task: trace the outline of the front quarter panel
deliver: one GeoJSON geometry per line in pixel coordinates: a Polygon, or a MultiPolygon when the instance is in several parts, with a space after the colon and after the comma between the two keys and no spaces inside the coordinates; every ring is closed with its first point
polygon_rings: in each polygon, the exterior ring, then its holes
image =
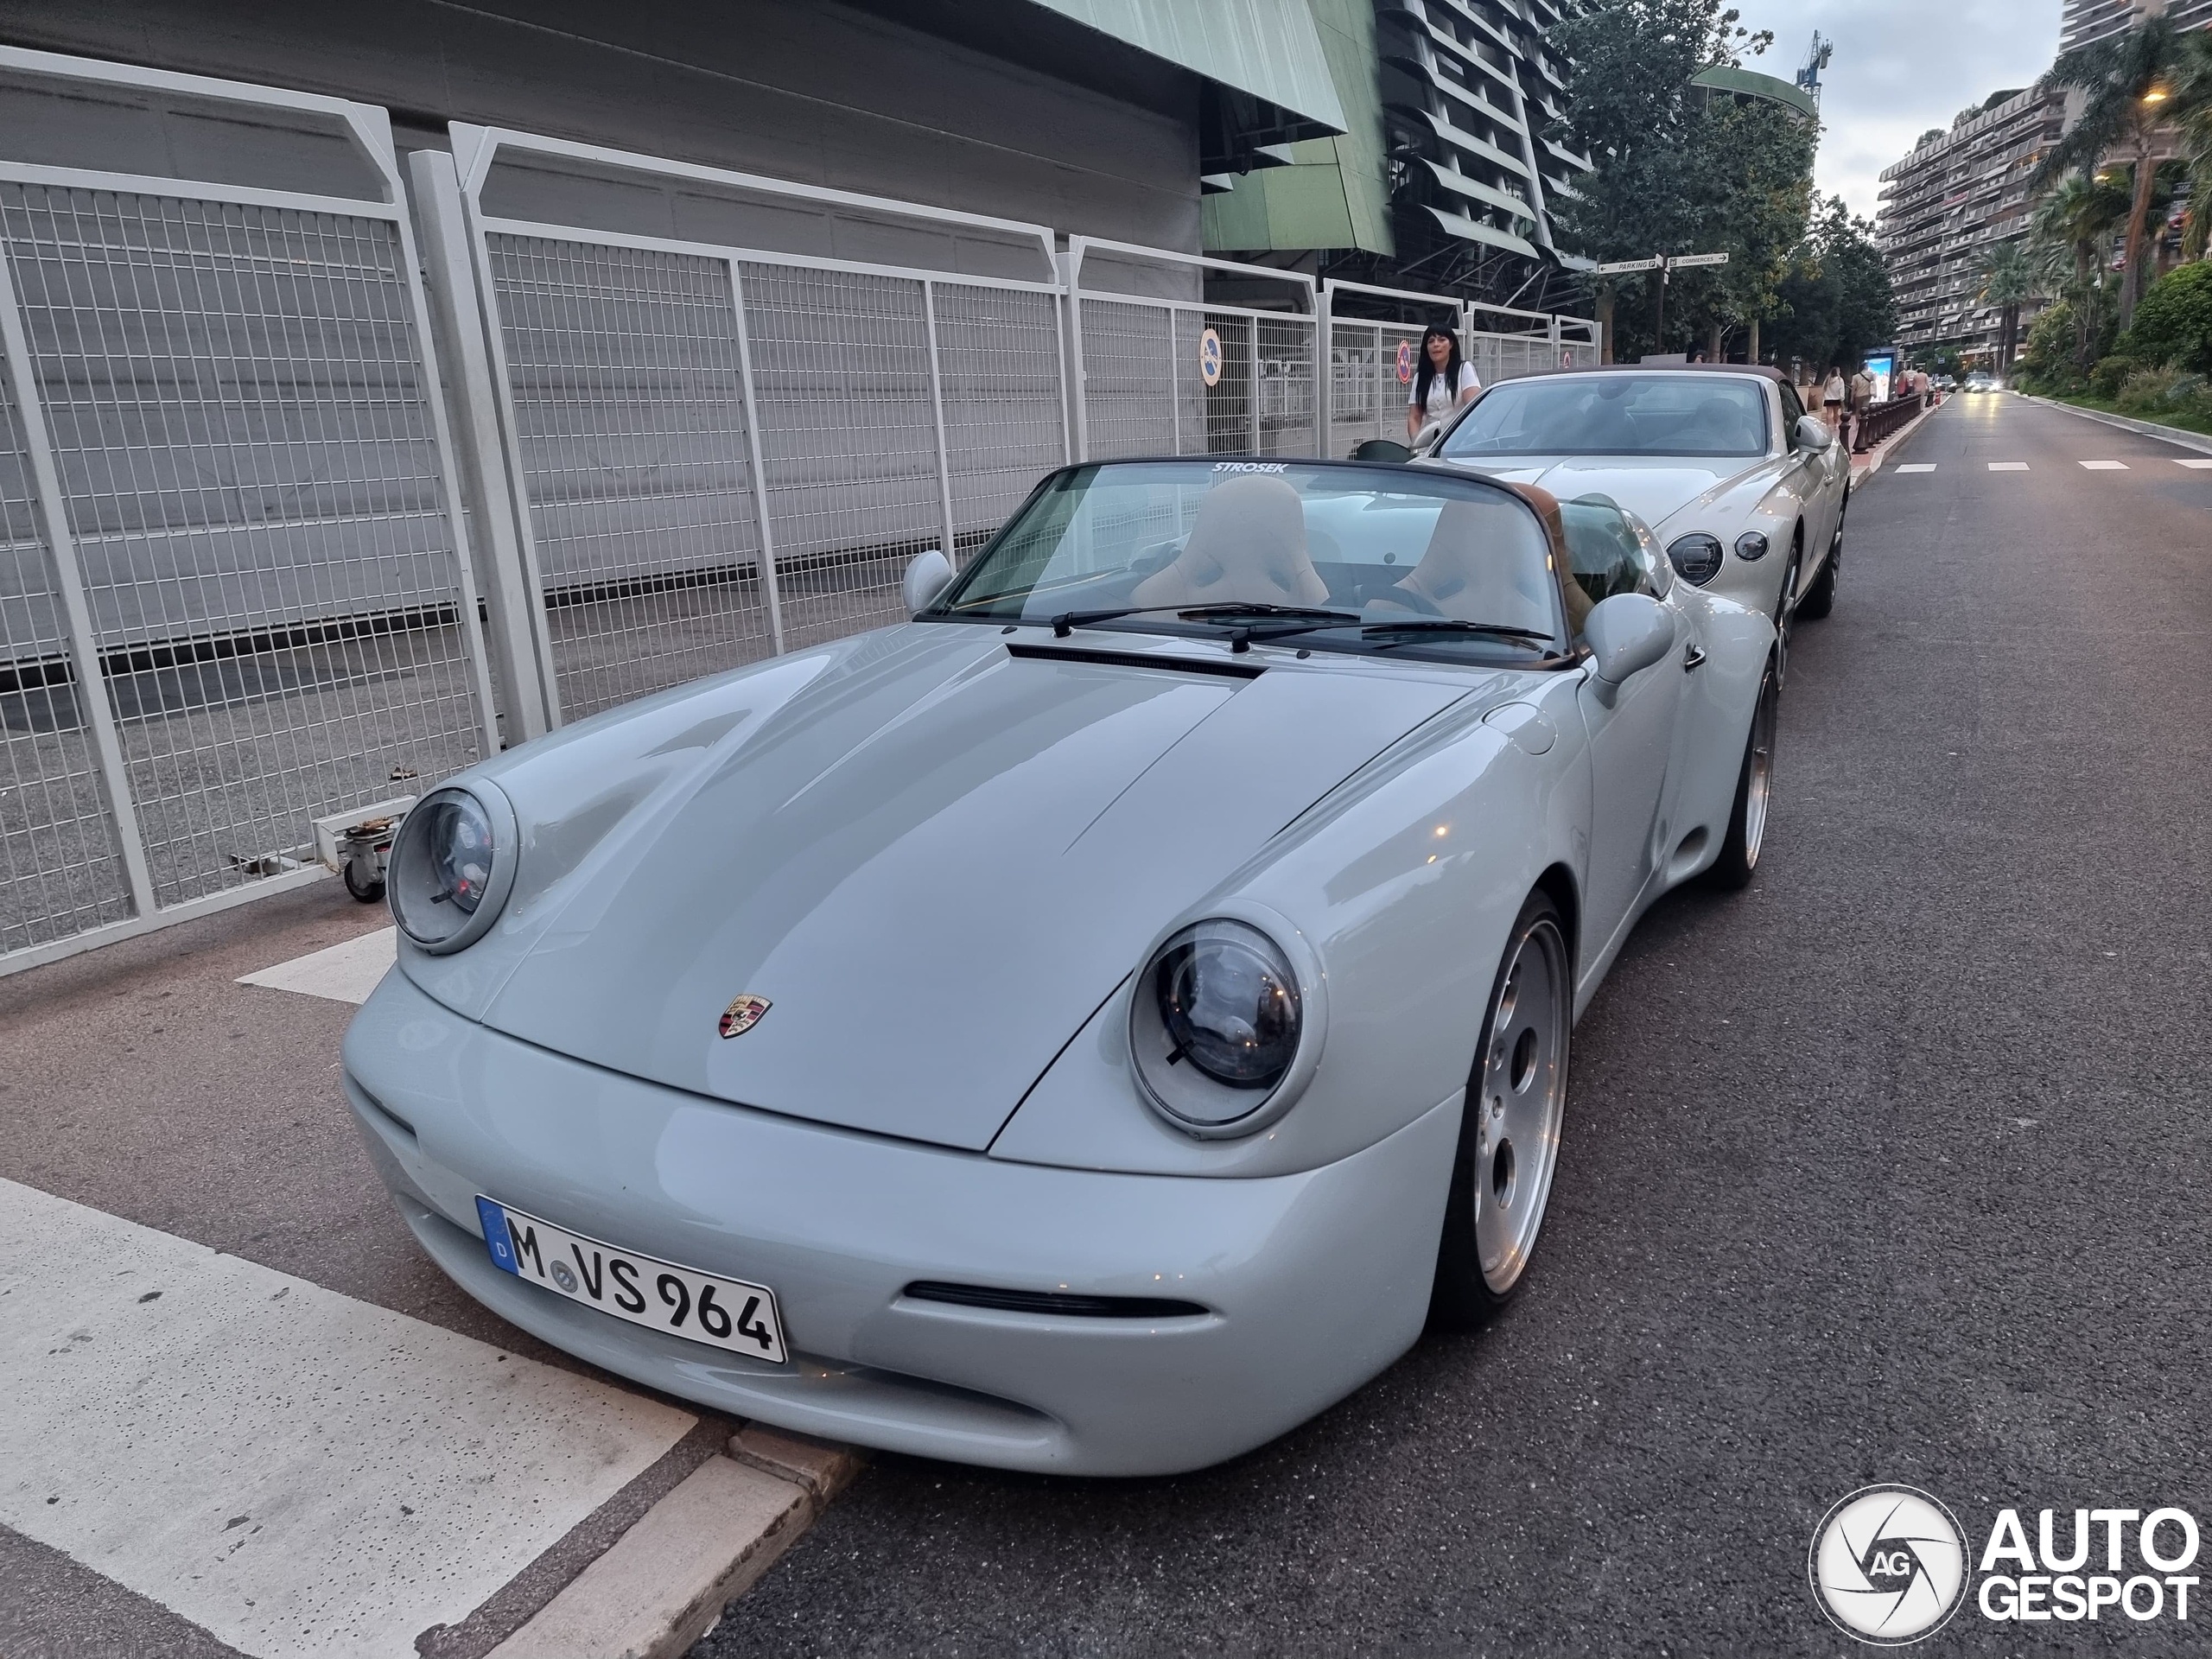
{"type": "Polygon", "coordinates": [[[994,1158],[1126,1173],[1252,1177],[1305,1171],[1351,1154],[1459,1096],[1469,1072],[1485,1006],[1511,922],[1539,877],[1555,862],[1580,875],[1589,796],[1586,746],[1572,696],[1579,674],[1548,676],[1519,698],[1542,709],[1544,733],[1460,709],[1377,762],[1286,830],[1261,855],[1173,924],[1205,918],[1235,900],[1286,918],[1325,965],[1328,1021],[1319,1065],[1306,1091],[1281,1119],[1246,1139],[1200,1141],[1167,1125],[1143,1102],[1128,1054],[1128,1012],[1141,961],[1041,1077],[988,1149],[994,1158]]]}

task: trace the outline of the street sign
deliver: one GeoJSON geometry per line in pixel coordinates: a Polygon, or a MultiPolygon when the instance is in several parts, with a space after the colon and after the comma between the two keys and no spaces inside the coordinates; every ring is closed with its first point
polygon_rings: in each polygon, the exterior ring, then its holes
{"type": "Polygon", "coordinates": [[[1595,267],[1595,274],[1624,274],[1659,270],[1665,262],[1658,257],[1645,260],[1617,262],[1599,264],[1595,267]]]}
{"type": "Polygon", "coordinates": [[[1674,257],[1669,263],[1673,269],[1725,265],[1729,263],[1730,255],[1726,252],[1674,257]]]}
{"type": "Polygon", "coordinates": [[[1223,365],[1223,350],[1219,336],[1215,329],[1209,327],[1205,329],[1200,338],[1198,356],[1201,378],[1205,386],[1213,387],[1220,380],[1223,365]]]}

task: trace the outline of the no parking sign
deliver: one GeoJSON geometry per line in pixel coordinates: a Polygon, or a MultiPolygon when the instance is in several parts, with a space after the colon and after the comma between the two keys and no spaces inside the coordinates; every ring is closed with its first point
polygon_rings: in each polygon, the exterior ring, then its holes
{"type": "Polygon", "coordinates": [[[1209,387],[1216,385],[1220,378],[1222,369],[1222,345],[1217,331],[1208,327],[1201,334],[1198,354],[1199,365],[1203,383],[1209,387]]]}
{"type": "Polygon", "coordinates": [[[1396,349],[1395,365],[1396,377],[1402,385],[1410,384],[1414,377],[1415,350],[1413,341],[1402,340],[1396,349]]]}

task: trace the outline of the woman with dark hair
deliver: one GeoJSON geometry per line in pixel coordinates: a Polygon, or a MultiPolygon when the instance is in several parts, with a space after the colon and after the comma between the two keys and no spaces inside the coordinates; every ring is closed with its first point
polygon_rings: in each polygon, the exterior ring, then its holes
{"type": "Polygon", "coordinates": [[[1408,442],[1414,441],[1424,426],[1446,418],[1459,406],[1471,401],[1482,388],[1471,366],[1464,361],[1455,332],[1433,325],[1424,332],[1419,369],[1411,389],[1407,422],[1408,442]]]}

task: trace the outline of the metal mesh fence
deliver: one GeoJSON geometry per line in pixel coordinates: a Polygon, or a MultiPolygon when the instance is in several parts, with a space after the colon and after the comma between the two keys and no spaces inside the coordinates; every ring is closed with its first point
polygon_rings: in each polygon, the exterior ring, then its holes
{"type": "Polygon", "coordinates": [[[563,716],[569,719],[770,654],[772,639],[759,566],[759,519],[751,474],[729,266],[715,258],[582,242],[498,234],[486,238],[531,532],[547,606],[546,621],[563,716]]]}
{"type": "Polygon", "coordinates": [[[1209,310],[1179,310],[1176,315],[1179,355],[1183,362],[1196,367],[1205,331],[1211,330],[1219,340],[1219,376],[1213,386],[1200,385],[1203,442],[1193,442],[1186,433],[1179,448],[1179,454],[1252,454],[1259,444],[1255,393],[1253,320],[1246,315],[1209,310]]]}
{"type": "Polygon", "coordinates": [[[1509,334],[1478,333],[1471,335],[1468,354],[1484,385],[1558,366],[1561,348],[1552,346],[1547,335],[1509,334]]]}
{"type": "Polygon", "coordinates": [[[923,284],[919,281],[860,272],[748,263],[741,267],[786,646],[800,647],[903,619],[899,582],[907,556],[943,539],[937,439],[923,284]]]}
{"type": "Polygon", "coordinates": [[[1056,296],[1045,292],[939,283],[933,284],[938,360],[953,522],[959,548],[946,550],[956,557],[980,545],[1022,501],[1039,478],[1067,459],[1056,296]]]}
{"type": "Polygon", "coordinates": [[[1246,319],[1252,329],[1256,363],[1255,386],[1259,454],[1308,458],[1321,453],[1317,426],[1314,319],[1300,315],[1246,319]]]}
{"type": "Polygon", "coordinates": [[[459,626],[460,579],[396,226],[375,218],[12,182],[0,186],[0,219],[158,903],[168,906],[276,873],[308,848],[311,817],[416,788],[474,760],[483,729],[459,626]]]}
{"type": "Polygon", "coordinates": [[[1410,387],[1398,375],[1398,350],[1402,342],[1417,353],[1423,330],[1421,326],[1393,323],[1335,321],[1332,327],[1331,439],[1327,453],[1344,459],[1361,442],[1378,438],[1403,442],[1410,387]]]}
{"type": "Polygon", "coordinates": [[[129,916],[129,902],[115,828],[106,811],[92,737],[79,711],[56,575],[39,524],[21,417],[4,374],[0,374],[5,422],[0,446],[0,953],[48,943],[129,916]]]}
{"type": "Polygon", "coordinates": [[[1197,370],[1195,327],[1189,332],[1187,357],[1175,309],[1168,305],[1084,297],[1081,302],[1084,397],[1089,454],[1093,460],[1188,452],[1204,429],[1203,386],[1197,370]]]}

